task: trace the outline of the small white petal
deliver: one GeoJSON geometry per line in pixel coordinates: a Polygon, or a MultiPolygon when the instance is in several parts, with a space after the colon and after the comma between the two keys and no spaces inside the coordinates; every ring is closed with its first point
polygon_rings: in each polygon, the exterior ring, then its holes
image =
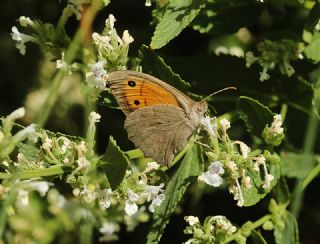
{"type": "Polygon", "coordinates": [[[138,206],[136,205],[137,204],[129,200],[127,200],[125,204],[125,210],[126,214],[130,216],[134,214],[138,211],[138,206]]]}
{"type": "Polygon", "coordinates": [[[162,202],[165,198],[165,195],[164,194],[160,194],[155,198],[153,199],[151,205],[150,203],[149,210],[150,212],[154,212],[154,208],[157,206],[160,206],[162,202]]]}
{"type": "Polygon", "coordinates": [[[129,188],[128,189],[128,197],[130,201],[135,202],[139,199],[139,195],[134,192],[129,188]]]}
{"type": "Polygon", "coordinates": [[[223,182],[223,179],[220,175],[216,174],[211,174],[210,172],[206,172],[204,173],[198,177],[198,180],[203,181],[207,184],[212,186],[216,187],[220,186],[223,182]]]}
{"type": "Polygon", "coordinates": [[[194,224],[200,223],[199,218],[197,217],[192,216],[188,216],[186,218],[185,216],[185,220],[189,223],[190,226],[196,225],[194,224]]]}
{"type": "Polygon", "coordinates": [[[211,162],[208,168],[208,171],[212,174],[224,174],[224,170],[222,165],[220,161],[216,161],[212,163],[211,162]]]}

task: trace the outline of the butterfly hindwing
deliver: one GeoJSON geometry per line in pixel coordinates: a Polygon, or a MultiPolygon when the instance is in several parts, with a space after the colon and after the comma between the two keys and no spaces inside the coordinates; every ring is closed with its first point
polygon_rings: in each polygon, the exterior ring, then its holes
{"type": "Polygon", "coordinates": [[[182,150],[187,143],[188,139],[193,133],[195,129],[189,122],[188,117],[182,109],[178,107],[170,105],[153,105],[155,106],[145,107],[128,114],[125,123],[125,127],[127,130],[129,138],[139,148],[143,151],[146,157],[151,157],[159,163],[169,165],[173,160],[175,155],[182,150]]]}

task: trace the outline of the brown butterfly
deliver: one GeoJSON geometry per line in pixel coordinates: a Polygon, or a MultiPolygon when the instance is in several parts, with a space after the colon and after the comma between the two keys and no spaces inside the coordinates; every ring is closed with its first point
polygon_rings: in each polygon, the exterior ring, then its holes
{"type": "Polygon", "coordinates": [[[150,75],[133,71],[125,70],[127,71],[116,71],[108,74],[107,81],[122,111],[126,114],[125,127],[128,133],[129,138],[137,147],[141,149],[146,157],[150,157],[159,163],[169,166],[176,154],[180,152],[188,142],[188,138],[202,125],[202,119],[207,109],[207,104],[204,100],[199,102],[194,101],[190,98],[172,86],[150,75]]]}

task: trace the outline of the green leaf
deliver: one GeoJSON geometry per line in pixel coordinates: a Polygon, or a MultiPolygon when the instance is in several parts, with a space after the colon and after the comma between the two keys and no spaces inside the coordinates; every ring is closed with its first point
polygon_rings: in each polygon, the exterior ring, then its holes
{"type": "Polygon", "coordinates": [[[156,27],[154,34],[152,38],[150,46],[154,49],[158,49],[167,44],[171,40],[179,34],[184,28],[188,26],[193,19],[197,16],[201,9],[204,5],[204,0],[171,0],[169,4],[166,6],[164,15],[160,20],[156,27]]]}
{"type": "Polygon", "coordinates": [[[299,236],[298,227],[296,219],[293,214],[289,213],[291,212],[286,211],[282,217],[282,218],[284,225],[284,226],[279,227],[276,223],[275,226],[274,233],[275,239],[277,244],[298,244],[299,242],[299,236]]]}
{"type": "Polygon", "coordinates": [[[313,30],[316,25],[318,24],[320,17],[320,4],[316,2],[313,7],[309,13],[309,14],[306,21],[305,28],[308,30],[313,30]]]}
{"type": "Polygon", "coordinates": [[[281,204],[286,204],[289,202],[290,198],[290,194],[288,186],[284,177],[280,177],[280,178],[277,184],[273,189],[272,192],[275,197],[276,201],[281,204]]]}
{"type": "Polygon", "coordinates": [[[149,233],[147,239],[148,244],[154,243],[158,243],[169,220],[177,205],[181,199],[191,182],[195,180],[198,175],[200,175],[203,170],[203,160],[200,147],[196,144],[189,145],[189,149],[186,153],[184,158],[181,163],[178,169],[168,183],[166,187],[165,194],[166,198],[158,208],[157,207],[153,216],[153,222],[149,233]]]}
{"type": "Polygon", "coordinates": [[[310,44],[305,47],[304,52],[306,56],[310,59],[311,59],[316,62],[319,62],[320,60],[320,51],[319,53],[320,45],[320,34],[319,32],[315,32],[312,40],[310,44]]]}
{"type": "Polygon", "coordinates": [[[268,107],[265,106],[258,101],[252,98],[244,96],[241,96],[238,100],[237,105],[239,114],[241,119],[245,122],[248,129],[253,135],[260,137],[263,130],[268,123],[270,125],[273,120],[273,114],[268,107]]]}
{"type": "Polygon", "coordinates": [[[269,188],[265,189],[262,187],[264,182],[264,175],[261,174],[252,170],[248,170],[247,172],[252,181],[251,183],[252,187],[247,190],[241,186],[244,200],[244,206],[250,206],[254,205],[266,196],[272,189],[277,183],[280,177],[281,173],[280,165],[279,162],[271,162],[267,164],[269,165],[268,173],[274,176],[274,178],[271,182],[269,188]]]}
{"type": "Polygon", "coordinates": [[[304,179],[306,176],[312,169],[315,164],[316,160],[315,156],[311,154],[306,154],[286,153],[282,153],[281,156],[281,165],[282,173],[283,175],[292,178],[304,179]]]}
{"type": "Polygon", "coordinates": [[[139,58],[141,61],[140,65],[143,67],[143,71],[146,73],[150,74],[160,79],[177,88],[182,91],[186,92],[190,88],[190,84],[185,81],[177,74],[172,70],[170,66],[167,65],[163,59],[163,58],[159,57],[153,50],[148,47],[144,45],[140,48],[139,54],[139,58]]]}
{"type": "Polygon", "coordinates": [[[19,151],[19,152],[23,154],[27,159],[27,160],[32,161],[36,161],[38,155],[40,151],[34,144],[27,144],[21,143],[18,145],[19,151]]]}
{"type": "Polygon", "coordinates": [[[127,157],[123,151],[118,147],[115,140],[110,136],[108,146],[105,154],[103,156],[101,161],[105,163],[101,166],[105,169],[105,172],[111,187],[113,191],[114,190],[119,186],[122,181],[124,177],[129,164],[129,161],[127,157]]]}
{"type": "Polygon", "coordinates": [[[260,232],[259,232],[255,230],[254,229],[251,233],[251,236],[253,244],[267,244],[266,240],[263,237],[260,232]]]}

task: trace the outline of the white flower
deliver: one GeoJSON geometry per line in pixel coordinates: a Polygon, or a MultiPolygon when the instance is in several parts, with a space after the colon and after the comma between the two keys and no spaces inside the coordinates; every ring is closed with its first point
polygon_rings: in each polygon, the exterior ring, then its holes
{"type": "Polygon", "coordinates": [[[29,192],[22,189],[20,189],[19,191],[18,189],[17,198],[17,202],[23,206],[28,206],[29,202],[29,192]]]}
{"type": "Polygon", "coordinates": [[[61,140],[63,141],[63,143],[61,147],[62,154],[65,154],[68,149],[69,148],[70,148],[71,141],[67,138],[63,136],[62,136],[58,138],[58,141],[61,140]]]}
{"type": "Polygon", "coordinates": [[[98,88],[100,90],[104,90],[106,86],[106,81],[104,78],[107,73],[105,69],[104,70],[105,61],[102,60],[94,64],[89,65],[90,69],[91,67],[91,72],[86,73],[86,81],[88,82],[89,86],[98,88]]]}
{"type": "Polygon", "coordinates": [[[243,158],[246,158],[244,159],[248,158],[248,154],[250,153],[251,149],[244,143],[240,141],[238,141],[238,143],[240,146],[240,150],[242,154],[243,158]]]}
{"type": "Polygon", "coordinates": [[[186,216],[185,219],[189,224],[191,226],[195,225],[196,224],[200,223],[200,222],[198,217],[190,216],[186,216]]]}
{"type": "Polygon", "coordinates": [[[138,207],[136,203],[134,202],[138,201],[139,197],[139,195],[135,193],[130,189],[128,187],[128,192],[127,190],[129,200],[126,200],[125,206],[125,210],[126,214],[130,216],[134,214],[138,211],[138,207]]]}
{"type": "Polygon", "coordinates": [[[35,126],[37,125],[33,124],[31,124],[29,125],[22,130],[21,130],[14,136],[16,139],[21,141],[27,137],[31,140],[35,141],[37,141],[33,139],[37,139],[38,135],[36,133],[35,126]]]}
{"type": "Polygon", "coordinates": [[[244,57],[244,52],[242,48],[238,47],[230,47],[229,50],[229,54],[237,57],[244,57]]]}
{"type": "Polygon", "coordinates": [[[126,214],[130,216],[134,214],[138,211],[138,207],[137,204],[129,200],[126,200],[125,206],[125,210],[126,214]]]}
{"type": "Polygon", "coordinates": [[[114,16],[115,15],[109,14],[108,19],[106,19],[105,24],[108,28],[109,26],[110,31],[114,30],[114,24],[116,20],[114,16]]]}
{"type": "Polygon", "coordinates": [[[14,121],[14,120],[19,119],[25,116],[25,108],[23,107],[21,107],[15,110],[7,116],[7,119],[14,121]]]}
{"type": "Polygon", "coordinates": [[[110,50],[113,50],[114,49],[112,45],[111,46],[111,41],[109,36],[103,36],[95,32],[92,35],[93,43],[94,41],[95,45],[101,48],[106,48],[110,50]]]}
{"type": "Polygon", "coordinates": [[[228,161],[226,164],[227,168],[232,172],[237,172],[238,170],[238,168],[235,162],[233,161],[228,161]]]}
{"type": "Polygon", "coordinates": [[[19,22],[21,26],[26,27],[29,25],[33,25],[34,22],[28,17],[22,16],[19,17],[19,22]]]}
{"type": "Polygon", "coordinates": [[[37,181],[35,182],[31,182],[29,183],[32,189],[33,189],[39,192],[40,196],[45,196],[49,189],[49,185],[53,185],[54,184],[44,181],[37,181]]]}
{"type": "Polygon", "coordinates": [[[86,168],[90,166],[90,161],[89,161],[84,157],[80,157],[77,161],[78,165],[78,169],[81,169],[86,168]]]}
{"type": "Polygon", "coordinates": [[[273,133],[277,135],[283,133],[284,129],[281,127],[283,122],[282,123],[282,118],[280,114],[277,114],[273,117],[274,119],[271,125],[271,129],[273,133]]]}
{"type": "Polygon", "coordinates": [[[11,32],[12,38],[13,40],[17,42],[16,44],[16,48],[18,48],[20,52],[21,55],[25,55],[26,51],[26,49],[25,42],[27,41],[25,37],[27,36],[25,35],[20,33],[15,25],[14,27],[13,25],[12,30],[12,34],[11,32]]]}
{"type": "Polygon", "coordinates": [[[220,46],[216,48],[215,51],[214,51],[217,56],[219,56],[221,54],[228,54],[228,49],[224,46],[220,46]]]}
{"type": "Polygon", "coordinates": [[[224,131],[225,131],[231,127],[230,122],[226,119],[224,118],[220,120],[220,123],[224,131]]]}
{"type": "Polygon", "coordinates": [[[204,116],[206,117],[202,118],[201,122],[205,129],[209,134],[211,137],[215,137],[216,135],[216,131],[215,133],[217,126],[217,125],[215,122],[212,126],[211,122],[211,118],[208,116],[204,116]]]}
{"type": "Polygon", "coordinates": [[[164,184],[162,183],[158,186],[145,185],[146,195],[147,193],[147,201],[152,201],[149,207],[149,211],[152,212],[154,212],[154,208],[157,206],[161,206],[160,205],[165,198],[165,196],[163,193],[164,190],[162,189],[164,186],[164,184]]]}
{"type": "Polygon", "coordinates": [[[216,187],[220,186],[223,182],[223,178],[220,175],[224,174],[224,170],[220,161],[216,161],[216,162],[211,163],[209,167],[208,166],[208,171],[200,175],[198,178],[199,181],[203,181],[207,184],[216,187]]]}
{"type": "Polygon", "coordinates": [[[129,34],[128,30],[125,30],[123,33],[122,40],[124,45],[128,46],[128,45],[134,41],[133,37],[129,34]]]}
{"type": "Polygon", "coordinates": [[[153,170],[158,170],[160,166],[157,162],[149,162],[147,165],[146,170],[145,168],[144,173],[147,173],[153,170]]]}
{"type": "Polygon", "coordinates": [[[99,204],[102,208],[106,209],[110,207],[111,203],[111,199],[110,197],[112,194],[112,190],[110,189],[104,189],[99,195],[99,204]]]}
{"type": "Polygon", "coordinates": [[[109,236],[112,236],[114,232],[116,232],[120,229],[119,225],[118,225],[114,223],[108,222],[106,222],[102,224],[101,228],[99,228],[99,232],[104,235],[105,238],[109,236]]]}
{"type": "Polygon", "coordinates": [[[235,232],[236,231],[236,227],[231,224],[231,223],[225,216],[217,215],[218,216],[214,216],[212,220],[215,222],[217,228],[225,230],[228,234],[231,234],[235,232]]]}
{"type": "Polygon", "coordinates": [[[84,189],[80,192],[80,195],[82,195],[85,202],[90,203],[91,203],[97,198],[98,194],[99,193],[95,192],[95,187],[91,185],[88,186],[84,185],[84,189]]]}
{"type": "Polygon", "coordinates": [[[65,60],[65,56],[64,52],[62,52],[61,59],[56,60],[56,68],[59,69],[67,69],[68,65],[68,64],[65,60]]]}
{"type": "Polygon", "coordinates": [[[93,112],[90,113],[89,117],[89,121],[93,121],[91,122],[96,123],[100,122],[101,116],[101,115],[93,111],[93,112]]]}
{"type": "Polygon", "coordinates": [[[248,176],[243,176],[242,181],[243,185],[245,189],[250,189],[252,185],[251,184],[251,178],[248,176]]]}
{"type": "Polygon", "coordinates": [[[145,5],[146,7],[150,7],[151,5],[151,0],[146,0],[145,5]]]}
{"type": "Polygon", "coordinates": [[[160,206],[162,202],[165,198],[165,195],[164,194],[160,194],[156,196],[152,201],[148,209],[149,209],[149,211],[153,213],[155,209],[155,207],[160,206]]]}
{"type": "Polygon", "coordinates": [[[85,154],[83,153],[87,152],[87,148],[85,144],[86,144],[85,141],[81,141],[79,145],[77,145],[78,151],[79,149],[80,154],[85,154]]]}
{"type": "Polygon", "coordinates": [[[50,139],[50,138],[46,136],[43,145],[42,143],[42,148],[47,151],[50,151],[52,147],[52,139],[50,139]]]}

